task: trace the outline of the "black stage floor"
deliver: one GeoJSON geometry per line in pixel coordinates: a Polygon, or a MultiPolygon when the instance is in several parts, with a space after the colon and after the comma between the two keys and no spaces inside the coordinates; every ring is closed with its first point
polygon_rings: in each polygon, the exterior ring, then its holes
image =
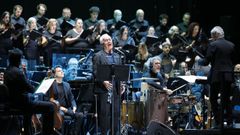
{"type": "Polygon", "coordinates": [[[178,134],[180,135],[240,135],[240,129],[208,129],[200,130],[190,129],[186,129],[188,130],[183,130],[183,131],[178,134]]]}

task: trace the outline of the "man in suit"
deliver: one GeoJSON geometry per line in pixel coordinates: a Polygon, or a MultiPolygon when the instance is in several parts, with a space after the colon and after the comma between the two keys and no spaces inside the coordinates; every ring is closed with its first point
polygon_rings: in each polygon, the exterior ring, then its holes
{"type": "MultiPolygon", "coordinates": [[[[79,134],[80,130],[80,124],[82,113],[76,112],[77,110],[77,105],[71,90],[72,90],[68,82],[63,81],[64,73],[61,67],[62,66],[56,66],[54,69],[54,77],[56,81],[53,84],[52,91],[48,91],[50,92],[50,101],[54,102],[58,104],[59,104],[60,113],[62,116],[70,116],[75,120],[75,124],[76,126],[73,132],[75,132],[72,134],[76,135],[79,134]]],[[[65,125],[64,123],[62,129],[63,134],[68,134],[67,131],[68,130],[64,127],[65,125]]],[[[65,118],[67,117],[63,117],[65,118]]]]}
{"type": "Polygon", "coordinates": [[[226,111],[227,115],[227,123],[230,127],[232,124],[232,110],[230,100],[230,95],[231,85],[233,81],[233,59],[234,47],[235,45],[231,42],[224,39],[224,33],[223,29],[219,26],[215,26],[211,31],[211,36],[213,40],[210,44],[208,48],[207,53],[204,59],[199,61],[199,64],[208,65],[210,62],[211,66],[210,72],[208,76],[208,80],[210,83],[210,98],[211,106],[213,111],[214,117],[216,124],[216,128],[221,128],[221,125],[224,119],[223,118],[223,114],[219,113],[221,112],[223,113],[225,109],[226,111]],[[220,109],[217,101],[219,92],[221,95],[221,106],[223,110],[220,109]]]}
{"type": "MultiPolygon", "coordinates": [[[[111,123],[111,101],[109,101],[109,94],[111,94],[111,89],[112,91],[113,87],[112,81],[97,81],[96,84],[95,93],[98,94],[98,107],[99,125],[101,129],[102,135],[106,135],[110,131],[111,123]]],[[[97,69],[99,65],[110,65],[112,64],[117,65],[121,64],[121,59],[119,55],[117,53],[113,52],[113,43],[111,37],[107,34],[103,34],[100,38],[100,42],[103,46],[103,50],[101,50],[97,53],[94,55],[93,60],[94,68],[94,72],[95,78],[97,73],[97,69]]],[[[120,134],[119,131],[118,124],[120,117],[120,109],[119,111],[120,106],[120,102],[119,93],[120,95],[119,89],[118,89],[120,85],[117,83],[115,83],[114,86],[117,86],[113,89],[115,90],[113,97],[114,96],[114,116],[115,116],[114,121],[114,130],[117,131],[113,134],[120,134]]]]}
{"type": "Polygon", "coordinates": [[[19,67],[21,62],[22,52],[20,49],[14,49],[9,51],[9,65],[6,70],[4,74],[4,84],[8,87],[10,99],[10,102],[12,106],[21,110],[26,114],[26,118],[28,118],[24,126],[26,133],[27,131],[32,129],[26,128],[30,126],[31,122],[31,114],[36,113],[42,113],[43,115],[43,130],[42,134],[45,135],[50,135],[54,133],[53,130],[53,123],[54,117],[53,119],[54,111],[54,106],[51,102],[45,101],[40,101],[32,100],[32,96],[28,96],[30,95],[34,92],[34,88],[28,81],[25,76],[25,74],[19,67]]]}

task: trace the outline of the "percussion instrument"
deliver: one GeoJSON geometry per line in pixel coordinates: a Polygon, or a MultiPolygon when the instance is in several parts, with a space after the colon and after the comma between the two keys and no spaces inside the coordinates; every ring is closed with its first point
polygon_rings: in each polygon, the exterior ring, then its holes
{"type": "Polygon", "coordinates": [[[127,107],[128,109],[128,124],[130,124],[133,128],[137,129],[141,129],[144,128],[145,124],[144,126],[144,103],[142,102],[127,102],[129,103],[123,102],[121,108],[121,123],[126,123],[127,121],[127,107]]]}

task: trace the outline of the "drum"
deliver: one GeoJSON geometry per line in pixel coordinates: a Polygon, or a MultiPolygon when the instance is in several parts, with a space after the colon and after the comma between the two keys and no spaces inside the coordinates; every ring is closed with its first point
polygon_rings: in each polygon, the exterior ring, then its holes
{"type": "Polygon", "coordinates": [[[181,96],[172,96],[174,97],[170,97],[169,100],[168,108],[168,112],[179,112],[181,108],[183,103],[184,103],[184,98],[181,96]]]}
{"type": "Polygon", "coordinates": [[[146,102],[148,97],[147,98],[148,94],[147,94],[149,89],[149,85],[145,82],[142,82],[141,85],[141,90],[142,96],[141,94],[140,101],[141,101],[145,103],[146,102]]]}
{"type": "Polygon", "coordinates": [[[127,120],[126,113],[127,115],[127,107],[128,109],[128,125],[129,123],[132,127],[136,129],[140,129],[144,128],[144,103],[142,102],[129,102],[128,104],[125,102],[123,102],[121,108],[121,123],[126,124],[127,120]]]}
{"type": "Polygon", "coordinates": [[[157,121],[162,123],[166,123],[168,119],[168,105],[167,100],[168,96],[166,92],[161,90],[155,89],[150,87],[147,98],[146,107],[145,106],[146,112],[146,124],[148,125],[151,120],[157,121]]]}

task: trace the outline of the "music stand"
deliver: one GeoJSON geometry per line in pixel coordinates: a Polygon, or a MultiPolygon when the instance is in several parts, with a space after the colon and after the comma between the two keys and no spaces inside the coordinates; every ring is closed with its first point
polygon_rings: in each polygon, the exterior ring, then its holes
{"type": "MultiPolygon", "coordinates": [[[[113,65],[97,65],[97,69],[96,78],[97,81],[111,81],[112,83],[112,87],[113,87],[112,91],[111,102],[111,111],[112,115],[111,126],[111,134],[114,135],[115,132],[114,131],[114,97],[116,91],[115,86],[115,82],[118,81],[128,81],[129,79],[129,75],[130,67],[126,65],[117,65],[111,64],[113,65]]],[[[120,130],[120,120],[119,118],[118,126],[118,130],[120,130]]],[[[119,102],[120,100],[121,93],[122,92],[118,91],[119,98],[119,102]]],[[[120,108],[120,102],[118,104],[120,108]]],[[[119,132],[120,134],[120,131],[119,132]]]]}

